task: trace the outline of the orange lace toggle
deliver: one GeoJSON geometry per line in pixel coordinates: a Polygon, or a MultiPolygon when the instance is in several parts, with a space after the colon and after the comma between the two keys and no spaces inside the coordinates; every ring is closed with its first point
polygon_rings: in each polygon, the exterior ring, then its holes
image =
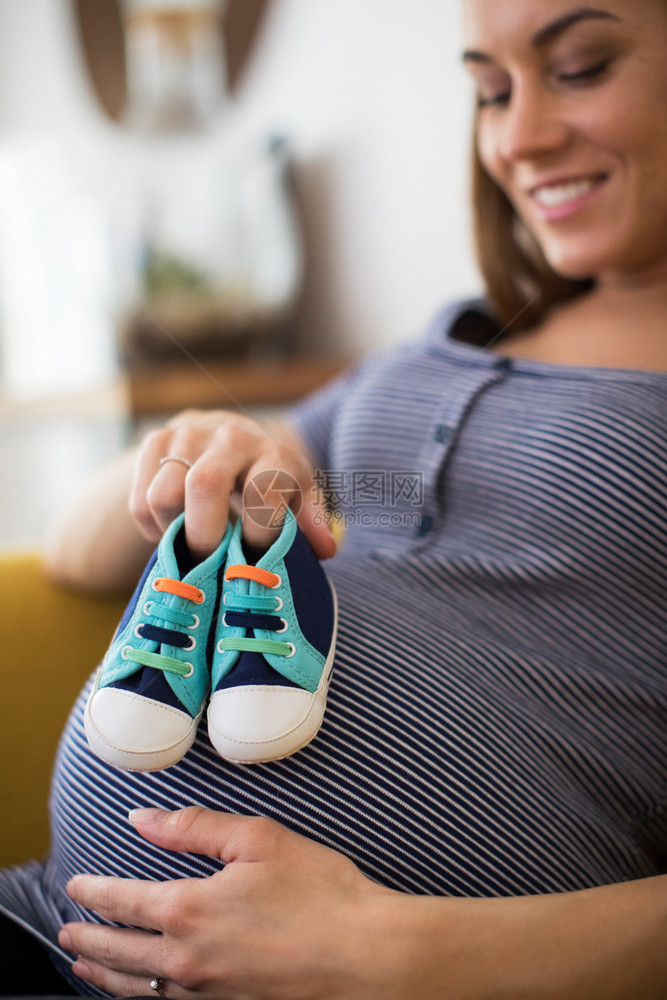
{"type": "Polygon", "coordinates": [[[154,587],[158,591],[174,594],[198,604],[202,603],[205,596],[201,590],[193,585],[169,578],[157,578],[154,582],[154,587]]]}
{"type": "Polygon", "coordinates": [[[253,566],[242,564],[237,564],[228,567],[225,574],[225,579],[229,580],[241,578],[252,580],[270,588],[275,587],[280,581],[280,577],[272,572],[253,566]]]}

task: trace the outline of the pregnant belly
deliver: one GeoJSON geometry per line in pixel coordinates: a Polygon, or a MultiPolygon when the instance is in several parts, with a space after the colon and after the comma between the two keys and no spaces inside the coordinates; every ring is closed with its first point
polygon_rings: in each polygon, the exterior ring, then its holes
{"type": "MultiPolygon", "coordinates": [[[[167,770],[151,773],[126,773],[100,762],[89,749],[83,731],[84,689],[70,716],[55,764],[51,798],[52,850],[48,864],[50,884],[61,887],[77,871],[156,879],[204,876],[221,867],[216,859],[165,852],[142,840],[126,820],[134,807],[153,806],[172,809],[194,804],[222,811],[270,816],[297,831],[344,852],[377,882],[406,892],[463,895],[504,895],[567,890],[652,872],[650,864],[627,838],[627,823],[622,811],[594,801],[584,779],[573,780],[571,762],[562,752],[562,735],[550,729],[550,706],[524,701],[520,707],[494,683],[481,680],[483,662],[499,654],[479,638],[442,629],[443,604],[402,621],[398,633],[376,600],[366,605],[359,594],[382,592],[369,585],[369,568],[340,572],[335,580],[342,615],[337,656],[324,727],[310,746],[284,761],[246,767],[223,762],[209,744],[204,720],[194,745],[182,761],[167,770]]],[[[579,746],[579,774],[586,776],[586,746],[579,746]]],[[[600,751],[591,739],[590,767],[600,751]]]]}

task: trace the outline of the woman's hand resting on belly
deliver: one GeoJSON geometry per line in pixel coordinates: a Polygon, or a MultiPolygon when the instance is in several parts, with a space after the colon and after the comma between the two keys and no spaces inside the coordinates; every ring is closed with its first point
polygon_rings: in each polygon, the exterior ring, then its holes
{"type": "Polygon", "coordinates": [[[667,981],[667,952],[663,946],[667,917],[667,875],[569,893],[503,898],[455,898],[408,895],[381,887],[364,876],[349,859],[270,820],[226,814],[194,807],[174,812],[142,811],[132,817],[139,834],[165,849],[215,856],[227,862],[225,869],[207,878],[157,882],[79,875],[70,881],[67,892],[80,904],[132,929],[85,923],[67,923],[60,933],[60,945],[79,956],[74,972],[115,996],[148,995],[152,978],[163,979],[162,994],[176,1000],[476,1000],[529,998],[546,1000],[663,1000],[667,981]]]}
{"type": "MultiPolygon", "coordinates": [[[[295,1000],[310,998],[402,997],[410,994],[400,992],[401,937],[408,939],[408,924],[400,924],[396,903],[411,898],[373,883],[347,858],[268,819],[231,815],[193,807],[174,812],[143,810],[131,816],[140,834],[168,850],[186,851],[218,857],[227,862],[225,869],[207,878],[159,882],[80,875],[71,880],[67,890],[73,899],[108,919],[147,930],[118,928],[92,923],[70,923],[60,933],[60,944],[79,957],[73,972],[116,996],[150,994],[150,979],[163,978],[167,997],[252,998],[295,1000]]],[[[419,970],[405,968],[413,987],[419,970]]]]}

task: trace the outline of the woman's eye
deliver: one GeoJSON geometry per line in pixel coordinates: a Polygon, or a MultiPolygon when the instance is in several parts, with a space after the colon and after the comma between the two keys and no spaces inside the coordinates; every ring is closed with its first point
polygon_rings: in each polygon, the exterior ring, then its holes
{"type": "Polygon", "coordinates": [[[592,79],[600,75],[606,70],[611,61],[607,60],[586,68],[575,73],[565,74],[561,74],[559,77],[560,80],[566,82],[592,79]]]}
{"type": "Polygon", "coordinates": [[[477,97],[477,108],[489,108],[494,104],[503,104],[504,102],[509,100],[509,92],[504,94],[497,94],[493,97],[477,97]]]}
{"type": "MultiPolygon", "coordinates": [[[[592,80],[602,75],[606,70],[610,64],[610,60],[606,60],[602,62],[586,68],[575,73],[560,74],[558,78],[560,81],[565,83],[592,80]]],[[[496,106],[496,107],[505,105],[509,102],[510,96],[510,91],[506,91],[486,97],[477,96],[477,106],[479,109],[496,106]]]]}

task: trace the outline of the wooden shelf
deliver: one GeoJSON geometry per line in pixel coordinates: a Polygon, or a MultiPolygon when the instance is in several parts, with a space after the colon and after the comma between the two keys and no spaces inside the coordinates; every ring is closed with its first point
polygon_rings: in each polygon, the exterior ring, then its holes
{"type": "Polygon", "coordinates": [[[125,375],[129,397],[130,412],[135,417],[177,412],[186,408],[228,408],[236,406],[278,406],[292,403],[337,375],[350,365],[353,359],[349,357],[309,358],[274,361],[208,361],[200,367],[189,362],[156,366],[146,370],[136,370],[125,375]]]}

